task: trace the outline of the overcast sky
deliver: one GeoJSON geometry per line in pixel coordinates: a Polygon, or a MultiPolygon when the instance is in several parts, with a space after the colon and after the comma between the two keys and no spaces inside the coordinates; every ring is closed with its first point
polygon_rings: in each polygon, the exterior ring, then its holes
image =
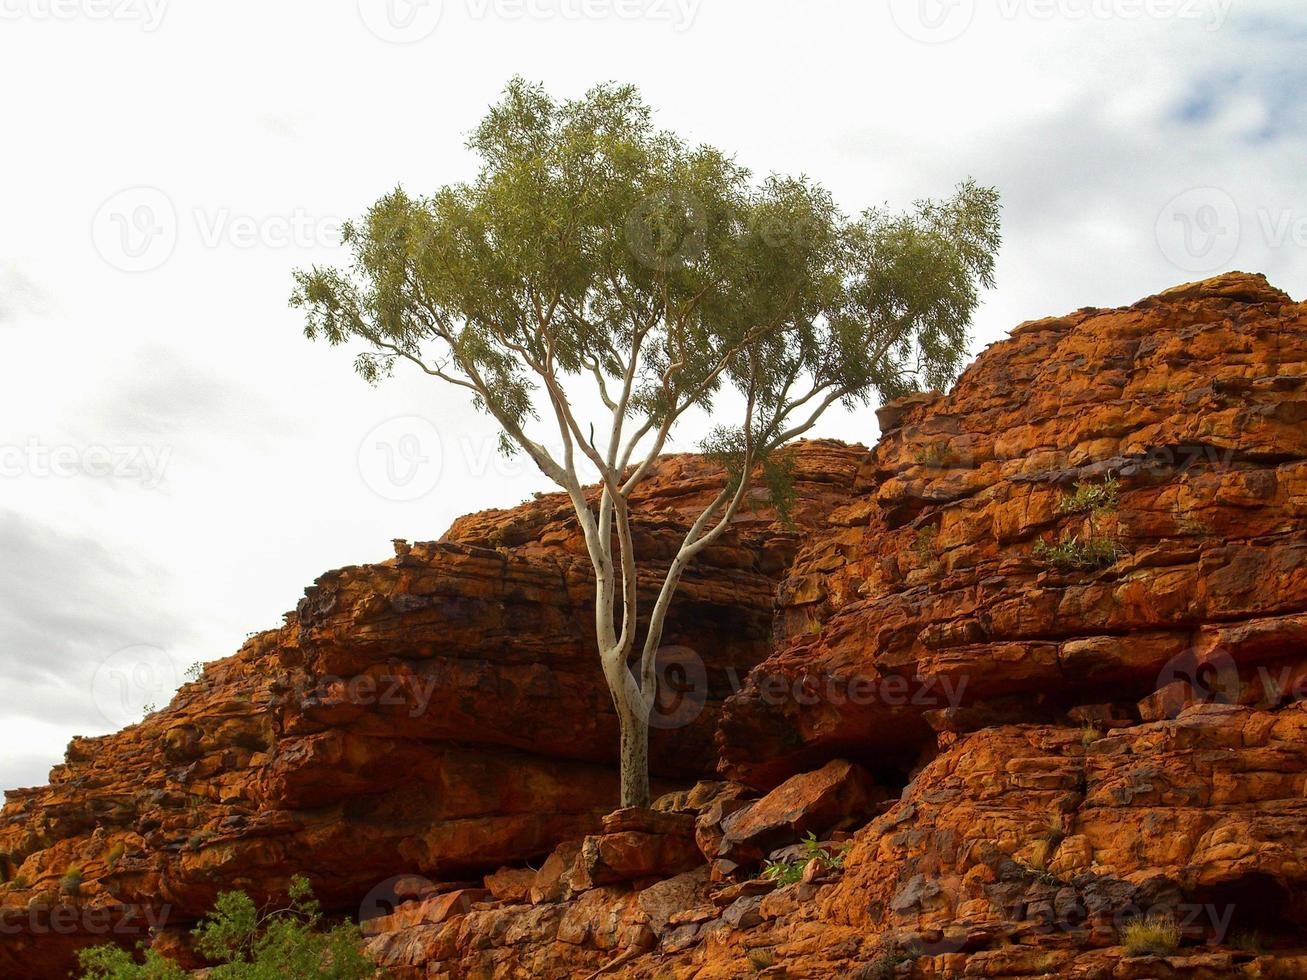
{"type": "MultiPolygon", "coordinates": [[[[977,352],[1023,319],[1130,301],[1229,267],[1260,271],[1299,299],[1307,295],[1306,15],[1299,0],[402,0],[225,0],[0,0],[0,371],[0,788],[40,783],[72,734],[100,734],[139,718],[145,702],[165,703],[187,664],[231,654],[249,632],[275,625],[316,575],[330,568],[389,557],[391,538],[434,539],[463,511],[516,503],[545,481],[494,455],[494,431],[458,394],[407,375],[374,390],[353,375],[348,353],[307,343],[288,301],[292,268],[336,259],[335,226],[397,184],[421,193],[474,173],[463,138],[514,72],[567,97],[605,79],[637,83],[665,126],[732,151],[756,172],[805,173],[827,184],[847,211],[947,194],[966,175],[1000,188],[1006,205],[999,281],[975,323],[977,352]]],[[[874,415],[832,415],[819,434],[873,443],[874,415]]]]}

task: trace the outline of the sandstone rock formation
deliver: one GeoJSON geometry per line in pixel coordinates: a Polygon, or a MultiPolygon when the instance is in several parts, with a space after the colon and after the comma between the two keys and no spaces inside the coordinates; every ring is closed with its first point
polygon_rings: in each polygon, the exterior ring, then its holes
{"type": "MultiPolygon", "coordinates": [[[[305,870],[334,909],[357,911],[376,962],[394,978],[540,978],[935,977],[1307,977],[1307,328],[1307,310],[1256,276],[1234,274],[1172,290],[1121,310],[1090,310],[1024,325],[982,354],[949,395],[917,395],[881,410],[883,437],[872,452],[816,442],[800,449],[800,535],[785,532],[765,508],[749,515],[688,579],[667,640],[704,653],[703,701],[655,736],[655,764],[666,791],[652,809],[612,812],[614,725],[582,625],[589,580],[561,500],[461,519],[442,543],[399,547],[394,561],[324,575],[283,629],[260,636],[144,723],[109,739],[75,742],[49,787],[12,793],[0,821],[5,877],[0,906],[0,971],[50,977],[88,935],[31,928],[57,909],[133,909],[137,924],[167,901],[184,924],[222,887],[271,894],[305,870]],[[1150,916],[1177,925],[1177,949],[1141,956],[1124,944],[1127,925],[1150,916]],[[427,684],[440,711],[410,710],[427,684]],[[399,702],[387,705],[374,692],[398,679],[399,702]],[[76,889],[60,885],[70,865],[83,871],[76,889]]],[[[641,549],[661,554],[707,489],[707,467],[684,456],[667,460],[641,506],[641,549]]]]}
{"type": "Polygon", "coordinates": [[[936,732],[960,733],[1007,720],[1062,720],[1070,710],[1098,704],[1084,719],[1125,721],[1172,716],[1184,700],[1158,679],[1199,675],[1209,685],[1232,687],[1241,675],[1245,700],[1261,698],[1259,668],[1276,675],[1301,658],[1307,619],[1307,312],[1260,277],[1234,275],[1176,289],[1122,310],[1091,310],[1023,325],[979,357],[947,397],[919,399],[902,412],[863,465],[854,501],[832,514],[831,529],[808,543],[782,588],[778,649],[729,704],[722,724],[721,753],[725,774],[763,788],[834,755],[845,755],[884,775],[907,774],[934,748],[936,732]],[[1096,510],[1077,483],[1113,499],[1096,510]]]}
{"type": "MultiPolygon", "coordinates": [[[[569,506],[561,496],[544,496],[518,508],[463,517],[438,543],[397,543],[393,560],[330,572],[316,582],[282,628],[254,636],[235,657],[212,664],[165,708],[115,736],[74,740],[47,787],[10,792],[0,820],[0,976],[65,976],[78,946],[113,939],[131,946],[162,921],[177,931],[203,913],[222,889],[242,888],[261,898],[283,892],[291,875],[307,872],[327,907],[355,913],[364,895],[385,879],[411,872],[442,881],[545,855],[560,841],[596,830],[617,799],[617,724],[589,633],[592,578],[569,506]],[[80,875],[75,894],[62,884],[74,868],[80,875]]],[[[688,573],[665,630],[666,645],[696,651],[682,667],[703,668],[688,702],[671,705],[651,740],[655,776],[687,782],[713,771],[712,737],[721,701],[769,650],[773,595],[801,536],[847,497],[862,449],[809,441],[795,453],[799,494],[790,529],[760,497],[688,573]]],[[[645,558],[643,588],[655,589],[659,561],[669,560],[677,538],[714,492],[721,475],[695,456],[666,457],[638,495],[637,545],[645,558]]]]}
{"type": "MultiPolygon", "coordinates": [[[[917,396],[882,413],[887,434],[863,464],[852,499],[807,543],[781,590],[776,650],[726,706],[718,739],[723,773],[741,782],[666,797],[658,806],[695,813],[704,869],[661,881],[535,894],[536,903],[487,903],[460,917],[375,935],[370,949],[397,977],[572,977],[603,969],[606,975],[649,978],[960,976],[1126,978],[1307,976],[1307,702],[1307,425],[1307,310],[1254,276],[1233,275],[1180,288],[1118,311],[1091,310],[1023,326],[981,356],[949,396],[917,396]],[[903,796],[855,833],[842,867],[813,862],[794,885],[755,879],[756,853],[721,874],[725,831],[761,792],[843,756],[865,767],[903,796]],[[1169,956],[1134,955],[1123,943],[1129,923],[1154,917],[1177,924],[1180,944],[1169,956]],[[675,894],[679,908],[665,916],[658,888],[675,894]]],[[[554,864],[578,860],[565,844],[554,864]]]]}

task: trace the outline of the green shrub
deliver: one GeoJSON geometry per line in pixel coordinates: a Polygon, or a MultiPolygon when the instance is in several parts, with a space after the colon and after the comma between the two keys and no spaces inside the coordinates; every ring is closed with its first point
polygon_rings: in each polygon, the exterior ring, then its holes
{"type": "Polygon", "coordinates": [[[1175,953],[1179,946],[1181,934],[1178,924],[1168,916],[1152,916],[1146,919],[1137,919],[1127,924],[1122,933],[1122,943],[1130,956],[1169,956],[1175,953]]]}
{"type": "Polygon", "coordinates": [[[137,963],[130,951],[114,945],[102,945],[80,951],[78,957],[84,980],[189,980],[189,973],[153,950],[145,950],[143,963],[137,963]]]}
{"type": "Polygon", "coordinates": [[[937,542],[939,531],[938,525],[918,529],[913,536],[912,550],[918,561],[927,566],[934,566],[939,564],[939,554],[937,542]]]}
{"type": "Polygon", "coordinates": [[[809,832],[803,839],[802,844],[804,852],[802,857],[786,861],[765,861],[762,873],[763,877],[773,880],[784,886],[802,880],[804,872],[810,863],[817,862],[820,869],[841,869],[851,845],[847,843],[839,846],[833,853],[821,845],[814,833],[809,832]]]}
{"type": "Polygon", "coordinates": [[[1054,545],[1042,540],[1037,542],[1032,552],[1033,557],[1046,564],[1065,571],[1103,569],[1117,562],[1119,555],[1115,542],[1106,538],[1087,538],[1082,541],[1078,535],[1065,534],[1059,542],[1054,545]]]}
{"type": "Polygon", "coordinates": [[[69,897],[75,897],[79,895],[83,877],[83,872],[80,866],[71,865],[66,870],[60,881],[60,894],[69,897]]]}
{"type": "MultiPolygon", "coordinates": [[[[361,952],[361,935],[356,924],[343,924],[324,930],[322,913],[306,878],[297,875],[290,884],[290,901],[286,907],[260,912],[247,894],[237,891],[220,894],[212,912],[194,929],[196,951],[216,965],[206,974],[210,980],[366,980],[375,976],[375,968],[361,952]]],[[[145,953],[145,963],[138,964],[129,952],[114,946],[99,946],[79,953],[83,980],[178,980],[189,975],[151,950],[145,953]]]]}
{"type": "Polygon", "coordinates": [[[934,468],[941,468],[952,460],[952,454],[947,443],[931,443],[933,444],[918,446],[915,451],[914,457],[917,464],[934,468]]]}
{"type": "Polygon", "coordinates": [[[1057,512],[1062,515],[1086,513],[1097,513],[1115,510],[1119,501],[1119,484],[1115,477],[1109,476],[1102,484],[1084,483],[1077,483],[1073,494],[1064,496],[1058,505],[1057,512]]]}

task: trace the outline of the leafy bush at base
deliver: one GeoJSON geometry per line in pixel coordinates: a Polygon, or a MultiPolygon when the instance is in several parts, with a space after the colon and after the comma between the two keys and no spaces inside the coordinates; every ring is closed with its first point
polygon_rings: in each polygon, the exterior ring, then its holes
{"type": "MultiPolygon", "coordinates": [[[[284,980],[291,977],[306,980],[363,980],[375,976],[375,968],[361,952],[361,935],[356,925],[344,924],[322,931],[323,916],[306,878],[298,876],[291,881],[289,906],[260,913],[250,896],[238,891],[220,894],[213,911],[194,930],[196,950],[208,961],[219,964],[208,971],[208,980],[284,980]]],[[[189,974],[154,951],[146,950],[144,963],[137,963],[131,952],[108,944],[83,951],[79,955],[83,980],[181,980],[189,974]]]]}

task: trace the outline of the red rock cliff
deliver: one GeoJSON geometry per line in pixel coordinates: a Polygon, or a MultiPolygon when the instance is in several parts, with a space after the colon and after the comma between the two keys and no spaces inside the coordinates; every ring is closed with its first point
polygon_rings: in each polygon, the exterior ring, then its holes
{"type": "MultiPolygon", "coordinates": [[[[203,913],[222,889],[241,888],[263,897],[283,891],[291,874],[308,873],[328,907],[354,912],[373,884],[404,871],[449,879],[544,855],[561,840],[594,830],[617,799],[617,724],[590,635],[592,578],[570,507],[561,496],[545,496],[520,507],[462,518],[439,543],[398,544],[392,561],[328,572],[311,587],[283,628],[253,637],[235,657],[212,664],[167,707],[115,736],[74,740],[47,787],[9,792],[0,821],[0,975],[65,977],[76,947],[112,937],[133,945],[158,920],[177,930],[203,913]],[[73,867],[82,872],[74,893],[63,881],[73,867]]],[[[790,530],[759,500],[687,574],[665,630],[665,643],[696,650],[705,668],[684,725],[658,729],[651,740],[654,775],[683,782],[713,772],[712,735],[722,700],[767,653],[775,588],[796,550],[800,530],[813,527],[846,499],[863,449],[809,441],[796,453],[799,498],[790,530]]],[[[639,493],[636,534],[650,606],[660,564],[714,491],[720,474],[696,457],[665,457],[639,493]]]]}

